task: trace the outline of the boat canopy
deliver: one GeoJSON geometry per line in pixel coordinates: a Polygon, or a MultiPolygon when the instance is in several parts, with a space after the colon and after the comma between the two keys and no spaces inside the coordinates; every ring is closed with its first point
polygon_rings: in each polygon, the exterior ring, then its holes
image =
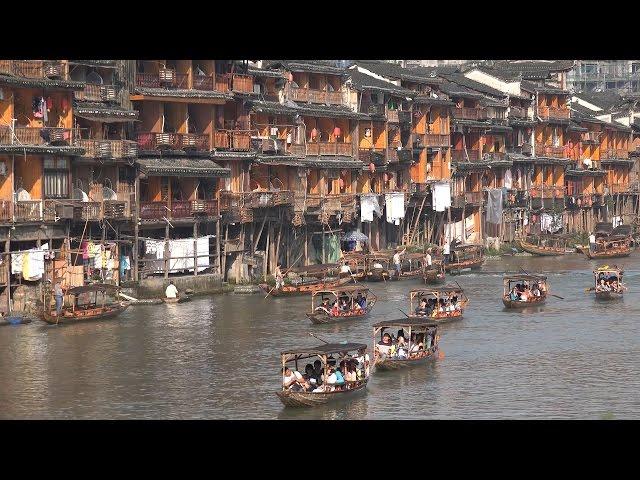
{"type": "Polygon", "coordinates": [[[338,269],[341,265],[337,263],[332,264],[320,264],[304,266],[290,268],[288,271],[299,274],[313,274],[322,273],[334,269],[338,269]]]}
{"type": "Polygon", "coordinates": [[[367,344],[357,343],[331,343],[327,344],[323,344],[315,347],[306,347],[295,349],[291,349],[281,352],[282,356],[293,355],[297,356],[300,355],[327,355],[337,353],[343,353],[356,352],[367,348],[367,344]]]}
{"type": "Polygon", "coordinates": [[[509,282],[522,280],[527,281],[546,281],[547,279],[546,275],[533,274],[523,274],[517,275],[506,275],[502,278],[505,282],[509,282]]]}
{"type": "Polygon", "coordinates": [[[460,287],[448,285],[443,287],[433,288],[424,288],[414,289],[410,291],[411,295],[420,294],[427,294],[432,293],[434,294],[458,292],[462,293],[465,291],[460,287]]]}
{"type": "Polygon", "coordinates": [[[332,289],[326,289],[314,291],[312,294],[313,296],[325,294],[332,294],[337,296],[342,295],[346,295],[351,296],[358,293],[362,293],[366,294],[370,291],[368,287],[357,286],[355,285],[351,285],[332,289]]]}
{"type": "Polygon", "coordinates": [[[413,328],[416,327],[437,327],[436,323],[432,322],[427,318],[423,319],[415,318],[403,318],[405,319],[391,320],[387,320],[379,322],[373,325],[374,328],[399,327],[413,328]]]}

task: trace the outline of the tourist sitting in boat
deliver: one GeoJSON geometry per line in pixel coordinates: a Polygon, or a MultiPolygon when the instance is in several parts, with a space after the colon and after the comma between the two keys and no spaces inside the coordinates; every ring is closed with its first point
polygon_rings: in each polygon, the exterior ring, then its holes
{"type": "Polygon", "coordinates": [[[416,315],[425,316],[430,314],[428,307],[428,303],[426,298],[423,297],[421,300],[419,305],[415,310],[416,315]]]}
{"type": "Polygon", "coordinates": [[[353,276],[350,266],[346,263],[340,267],[340,277],[343,278],[349,276],[353,276]]]}
{"type": "Polygon", "coordinates": [[[361,307],[359,308],[365,309],[366,307],[366,299],[361,295],[363,294],[359,293],[358,294],[356,298],[356,303],[361,307]]]}
{"type": "Polygon", "coordinates": [[[611,290],[610,286],[606,283],[604,279],[601,279],[599,284],[598,284],[596,288],[596,292],[606,292],[611,291],[611,290]]]}
{"type": "Polygon", "coordinates": [[[512,301],[518,301],[520,296],[517,286],[514,286],[511,290],[509,294],[509,299],[512,301]]]}
{"type": "Polygon", "coordinates": [[[537,283],[534,283],[531,290],[533,296],[538,297],[542,296],[541,295],[541,293],[539,287],[537,283]]]}
{"type": "Polygon", "coordinates": [[[316,307],[314,311],[324,311],[329,316],[331,307],[329,303],[329,299],[325,298],[324,300],[323,298],[322,304],[316,307]]]}
{"type": "Polygon", "coordinates": [[[323,375],[322,362],[319,360],[315,360],[313,366],[313,371],[314,377],[318,386],[321,386],[323,382],[323,375]]]}
{"type": "Polygon", "coordinates": [[[393,348],[393,346],[391,336],[389,333],[384,333],[382,339],[377,345],[377,349],[380,354],[385,355],[389,355],[393,348]]]}
{"type": "Polygon", "coordinates": [[[168,298],[177,298],[178,294],[178,290],[175,286],[173,281],[170,281],[165,291],[165,297],[168,298]]]}
{"type": "Polygon", "coordinates": [[[424,334],[416,334],[418,335],[414,335],[414,337],[412,341],[412,345],[409,353],[412,355],[417,353],[424,349],[423,338],[424,338],[424,334]]]}
{"type": "Polygon", "coordinates": [[[284,367],[283,372],[283,385],[286,389],[294,391],[307,391],[310,386],[304,378],[302,374],[297,371],[293,371],[288,367],[284,367]]]}

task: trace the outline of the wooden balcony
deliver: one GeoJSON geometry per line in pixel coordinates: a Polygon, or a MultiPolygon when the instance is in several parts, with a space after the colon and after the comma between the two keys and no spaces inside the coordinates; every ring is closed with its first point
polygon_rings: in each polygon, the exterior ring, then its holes
{"type": "Polygon", "coordinates": [[[158,150],[162,149],[175,150],[185,150],[210,151],[209,142],[209,135],[203,134],[193,134],[145,132],[137,134],[137,142],[139,150],[158,150]]]}
{"type": "Polygon", "coordinates": [[[472,120],[485,120],[487,117],[486,111],[484,109],[476,108],[463,107],[461,108],[452,108],[452,116],[457,119],[472,120]]]}
{"type": "Polygon", "coordinates": [[[372,163],[377,164],[385,164],[385,149],[379,148],[358,148],[358,159],[366,164],[372,163]]]}
{"type": "Polygon", "coordinates": [[[426,134],[423,141],[425,146],[440,147],[449,147],[451,143],[449,134],[426,134]]]}
{"type": "Polygon", "coordinates": [[[553,146],[536,143],[535,147],[535,151],[536,155],[541,156],[556,158],[566,158],[565,151],[564,147],[560,146],[557,147],[553,146]]]}
{"type": "Polygon", "coordinates": [[[488,152],[483,155],[483,160],[485,161],[498,162],[502,161],[506,161],[507,157],[507,156],[506,152],[488,152]]]}
{"type": "Polygon", "coordinates": [[[224,149],[228,149],[230,145],[230,134],[228,130],[216,130],[214,133],[214,148],[224,149]]]}
{"type": "Polygon", "coordinates": [[[247,151],[251,150],[251,137],[254,132],[247,130],[230,130],[231,144],[231,149],[241,151],[247,151]]]}
{"type": "Polygon", "coordinates": [[[538,116],[544,120],[555,119],[570,119],[570,110],[566,108],[561,108],[545,106],[538,106],[538,116]]]}
{"type": "Polygon", "coordinates": [[[228,76],[224,75],[202,75],[194,74],[192,81],[193,89],[198,90],[208,91],[212,91],[229,92],[229,80],[228,76]]]}
{"type": "Polygon", "coordinates": [[[12,145],[47,145],[68,146],[74,144],[73,133],[72,129],[53,127],[15,127],[12,134],[11,128],[7,126],[0,126],[0,144],[12,145]]]}
{"type": "Polygon", "coordinates": [[[288,90],[288,98],[294,101],[311,103],[335,105],[340,105],[343,103],[342,92],[338,91],[330,92],[321,90],[297,87],[292,87],[290,86],[288,90]]]}
{"type": "Polygon", "coordinates": [[[188,74],[177,73],[175,70],[169,69],[161,69],[160,73],[136,73],[136,86],[140,87],[151,88],[185,89],[188,89],[188,74]]]}
{"type": "Polygon", "coordinates": [[[609,191],[609,193],[614,194],[621,193],[625,193],[630,191],[629,185],[623,184],[614,184],[612,185],[608,185],[607,187],[609,191]]]}
{"type": "Polygon", "coordinates": [[[527,109],[519,107],[511,106],[509,112],[509,117],[512,118],[526,119],[528,117],[527,110],[527,109]]]}
{"type": "Polygon", "coordinates": [[[73,202],[73,216],[74,220],[81,221],[99,221],[103,219],[102,212],[102,202],[73,202]]]}
{"type": "Polygon", "coordinates": [[[231,88],[233,92],[240,93],[253,93],[253,76],[248,75],[236,74],[231,74],[231,88]]]}
{"type": "Polygon", "coordinates": [[[351,156],[353,151],[351,143],[335,142],[314,142],[306,144],[306,155],[338,155],[351,156]]]}
{"type": "Polygon", "coordinates": [[[398,111],[397,114],[399,123],[404,124],[410,124],[411,122],[411,112],[409,111],[398,111]]]}
{"type": "Polygon", "coordinates": [[[78,147],[84,148],[85,152],[81,157],[88,158],[103,158],[108,159],[133,158],[137,156],[138,146],[136,142],[124,140],[103,140],[79,139],[75,142],[78,147]]]}
{"type": "Polygon", "coordinates": [[[387,107],[386,110],[387,121],[390,123],[399,123],[398,112],[398,110],[392,110],[387,107]]]}
{"type": "Polygon", "coordinates": [[[18,76],[28,78],[44,78],[67,79],[66,69],[63,62],[54,60],[0,60],[0,73],[18,76]]]}
{"type": "Polygon", "coordinates": [[[523,143],[523,144],[515,146],[508,147],[509,154],[510,153],[514,153],[518,154],[531,155],[533,152],[533,148],[531,144],[529,143],[523,143]]]}
{"type": "Polygon", "coordinates": [[[139,218],[146,220],[161,220],[165,218],[171,219],[192,218],[199,215],[215,216],[218,215],[218,202],[214,199],[208,200],[172,200],[169,206],[169,202],[159,202],[141,201],[139,207],[139,218]]]}
{"type": "Polygon", "coordinates": [[[610,148],[605,151],[601,151],[601,159],[629,159],[629,151],[625,149],[620,149],[610,148]]]}
{"type": "Polygon", "coordinates": [[[507,195],[503,197],[503,205],[505,208],[514,207],[524,207],[528,206],[528,191],[515,189],[507,190],[507,195]]]}
{"type": "Polygon", "coordinates": [[[42,221],[43,217],[43,202],[40,200],[30,200],[28,201],[17,201],[14,206],[14,216],[16,221],[42,221]]]}
{"type": "Polygon", "coordinates": [[[453,162],[476,162],[480,161],[480,152],[477,150],[469,150],[471,149],[467,150],[465,155],[465,150],[451,150],[451,158],[453,162]]]}
{"type": "Polygon", "coordinates": [[[530,194],[532,198],[541,198],[545,199],[554,198],[563,198],[565,195],[565,187],[557,186],[544,186],[533,186],[530,190],[530,194]]]}
{"type": "Polygon", "coordinates": [[[104,85],[86,84],[83,90],[78,91],[74,91],[74,98],[80,101],[103,102],[117,102],[119,90],[118,87],[111,85],[104,85]]]}

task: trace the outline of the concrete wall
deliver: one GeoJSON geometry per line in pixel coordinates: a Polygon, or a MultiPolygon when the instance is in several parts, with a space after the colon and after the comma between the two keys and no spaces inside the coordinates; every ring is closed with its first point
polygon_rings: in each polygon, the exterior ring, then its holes
{"type": "MultiPolygon", "coordinates": [[[[187,289],[193,290],[195,294],[215,293],[219,293],[223,292],[222,285],[221,275],[217,274],[205,274],[194,276],[190,276],[172,277],[168,279],[161,277],[149,277],[140,281],[138,286],[131,288],[130,294],[139,299],[164,297],[165,288],[169,285],[169,280],[172,280],[179,292],[183,292],[187,289]]],[[[129,291],[125,290],[128,295],[129,291]]]]}

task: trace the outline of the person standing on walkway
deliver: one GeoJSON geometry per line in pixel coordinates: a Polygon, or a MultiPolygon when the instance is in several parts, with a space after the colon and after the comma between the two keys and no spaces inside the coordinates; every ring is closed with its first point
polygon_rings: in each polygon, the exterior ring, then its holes
{"type": "Polygon", "coordinates": [[[58,280],[55,284],[54,289],[54,294],[56,306],[56,312],[57,316],[60,316],[62,311],[63,303],[63,293],[62,288],[59,281],[58,280]]]}
{"type": "Polygon", "coordinates": [[[592,253],[595,251],[596,247],[596,238],[593,232],[591,232],[589,236],[590,250],[591,254],[592,253]]]}
{"type": "Polygon", "coordinates": [[[450,251],[450,247],[449,240],[447,239],[444,244],[443,247],[443,251],[444,263],[447,264],[449,263],[450,251]]]}
{"type": "Polygon", "coordinates": [[[401,251],[396,251],[396,252],[393,256],[393,263],[395,267],[396,272],[396,276],[399,277],[401,272],[401,256],[406,252],[406,248],[405,248],[400,252],[401,251]]]}

